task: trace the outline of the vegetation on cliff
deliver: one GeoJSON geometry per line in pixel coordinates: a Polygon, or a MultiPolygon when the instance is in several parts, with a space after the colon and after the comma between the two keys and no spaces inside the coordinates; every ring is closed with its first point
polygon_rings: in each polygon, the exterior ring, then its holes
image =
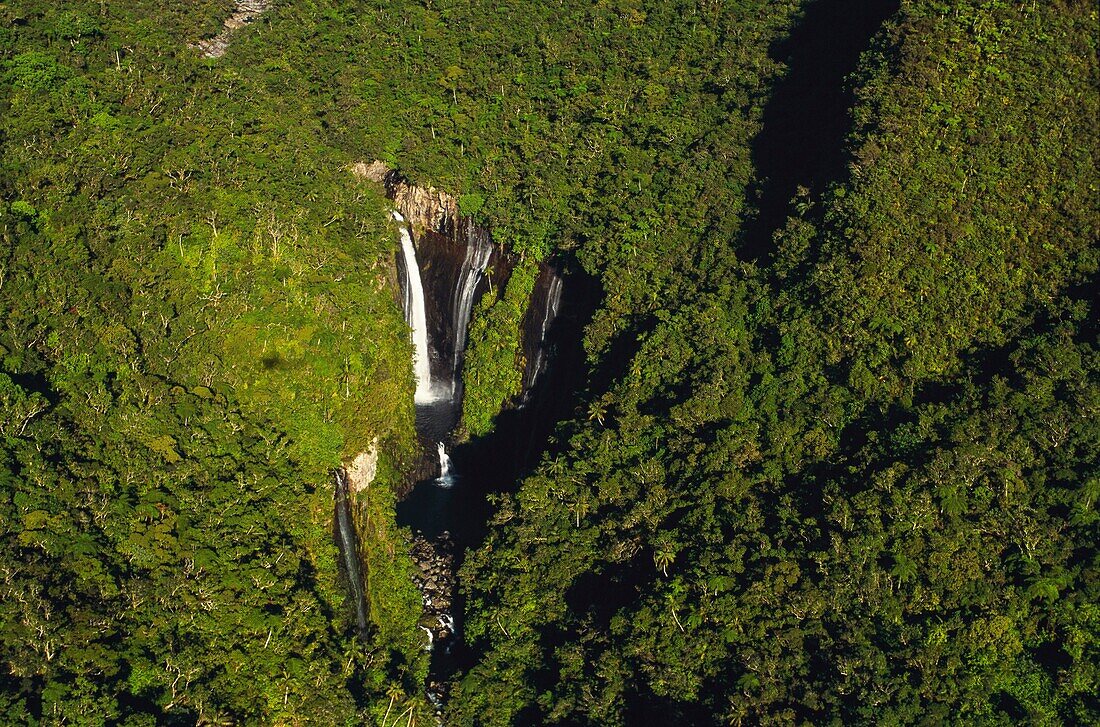
{"type": "Polygon", "coordinates": [[[479,303],[472,318],[463,373],[465,388],[462,423],[470,436],[485,436],[492,429],[494,417],[522,393],[524,367],[521,326],[535,285],[538,268],[533,260],[526,258],[518,261],[512,270],[502,291],[486,294],[479,303]]]}

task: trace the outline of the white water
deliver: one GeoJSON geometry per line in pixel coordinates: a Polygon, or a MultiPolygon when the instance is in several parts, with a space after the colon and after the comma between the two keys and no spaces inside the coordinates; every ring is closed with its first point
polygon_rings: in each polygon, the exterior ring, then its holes
{"type": "Polygon", "coordinates": [[[438,442],[437,449],[440,466],[440,476],[436,481],[437,485],[444,488],[449,488],[453,486],[454,482],[454,477],[452,473],[452,463],[445,446],[443,442],[438,442]]]}
{"type": "Polygon", "coordinates": [[[414,401],[418,404],[430,403],[438,398],[433,386],[431,373],[424,292],[412,237],[403,217],[399,212],[393,210],[392,215],[399,225],[404,265],[406,274],[405,317],[411,329],[411,336],[415,347],[414,366],[417,384],[414,401]]]}
{"type": "Polygon", "coordinates": [[[466,244],[466,253],[455,291],[453,307],[454,358],[453,365],[451,393],[452,397],[457,396],[457,384],[460,374],[461,360],[465,350],[467,338],[467,331],[474,303],[475,293],[488,265],[493,248],[488,235],[475,233],[472,221],[467,219],[466,244]]]}
{"type": "Polygon", "coordinates": [[[547,296],[546,308],[542,322],[539,343],[532,371],[530,382],[524,395],[524,404],[529,399],[531,391],[534,387],[542,370],[546,345],[546,337],[550,325],[556,317],[558,313],[562,291],[562,278],[555,274],[550,285],[547,296]]]}
{"type": "Polygon", "coordinates": [[[455,622],[453,616],[448,612],[439,617],[438,622],[440,627],[449,637],[445,642],[444,649],[444,653],[450,654],[454,643],[454,638],[456,634],[455,622]]]}
{"type": "Polygon", "coordinates": [[[427,633],[428,639],[425,651],[432,651],[434,644],[434,637],[433,633],[430,628],[423,626],[419,627],[427,633]]]}

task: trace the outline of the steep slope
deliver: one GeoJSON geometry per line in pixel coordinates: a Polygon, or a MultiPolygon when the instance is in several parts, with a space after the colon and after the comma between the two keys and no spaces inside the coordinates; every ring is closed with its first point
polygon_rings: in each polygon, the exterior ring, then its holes
{"type": "Polygon", "coordinates": [[[470,361],[475,435],[492,430],[496,405],[515,392],[522,303],[538,262],[554,254],[583,269],[603,294],[584,333],[586,381],[531,478],[479,483],[494,513],[485,542],[464,557],[465,649],[445,717],[448,724],[1085,723],[1097,722],[1098,361],[1096,347],[1098,96],[1096,13],[1085,3],[905,0],[843,25],[851,44],[822,68],[838,2],[631,0],[617,3],[419,0],[279,2],[219,60],[188,45],[216,35],[234,2],[26,2],[0,4],[0,523],[0,714],[7,723],[427,723],[435,711],[422,692],[427,665],[406,535],[394,523],[394,492],[414,463],[412,348],[393,293],[395,238],[382,197],[347,171],[355,160],[379,158],[421,184],[452,191],[458,211],[490,226],[530,275],[473,313],[470,361]],[[331,470],[377,444],[376,479],[357,496],[369,629],[359,640],[333,541],[331,470]],[[810,107],[829,114],[820,127],[784,114],[815,81],[810,107]]]}

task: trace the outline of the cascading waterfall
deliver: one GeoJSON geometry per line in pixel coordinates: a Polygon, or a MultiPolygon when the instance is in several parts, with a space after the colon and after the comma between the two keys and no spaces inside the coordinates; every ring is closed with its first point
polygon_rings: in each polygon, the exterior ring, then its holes
{"type": "Polygon", "coordinates": [[[436,484],[441,487],[450,488],[454,483],[454,478],[452,472],[452,462],[446,450],[446,446],[443,442],[437,443],[437,451],[439,459],[441,476],[436,480],[436,484]]]}
{"type": "Polygon", "coordinates": [[[358,540],[351,512],[347,474],[346,470],[341,467],[334,471],[335,486],[336,521],[340,540],[340,549],[344,558],[347,573],[355,603],[358,629],[361,637],[365,637],[368,626],[366,605],[358,551],[358,540]]]}
{"type": "MultiPolygon", "coordinates": [[[[521,260],[494,245],[489,231],[461,214],[456,198],[429,187],[418,187],[378,160],[372,164],[355,164],[357,174],[381,184],[397,209],[391,215],[400,227],[402,300],[414,348],[416,432],[424,448],[416,465],[418,482],[397,505],[397,522],[414,530],[413,555],[418,567],[417,584],[423,594],[425,614],[419,625],[427,634],[426,648],[435,649],[427,689],[428,697],[439,708],[446,692],[444,681],[457,667],[450,653],[462,625],[453,610],[455,594],[455,547],[468,543],[486,514],[482,490],[493,490],[495,479],[510,480],[519,476],[546,435],[537,426],[539,416],[555,422],[574,390],[570,388],[565,397],[547,387],[546,405],[507,417],[510,423],[483,441],[467,441],[454,447],[454,464],[448,451],[461,416],[467,338],[474,307],[492,266],[493,282],[504,286],[521,260]],[[429,456],[434,444],[436,457],[429,456]]],[[[540,264],[537,281],[523,313],[520,329],[524,366],[520,408],[530,399],[530,387],[556,373],[561,337],[551,330],[562,306],[563,282],[555,264],[540,264]],[[548,335],[558,342],[551,346],[548,335]]],[[[580,357],[569,347],[564,349],[568,362],[580,357]]]]}
{"type": "Polygon", "coordinates": [[[532,391],[543,368],[548,328],[557,316],[559,310],[563,284],[561,276],[554,274],[547,293],[546,306],[540,332],[540,337],[534,362],[532,364],[532,373],[523,398],[525,404],[529,399],[532,391]]]}
{"type": "Polygon", "coordinates": [[[454,358],[453,362],[451,395],[453,399],[459,395],[458,382],[467,339],[467,331],[474,303],[477,289],[485,273],[493,251],[493,246],[489,235],[483,230],[476,227],[471,219],[466,219],[465,236],[467,243],[465,256],[454,294],[453,311],[454,358]]]}
{"type": "Polygon", "coordinates": [[[414,366],[417,384],[415,394],[415,404],[429,404],[438,398],[433,385],[428,344],[428,330],[423,287],[413,239],[403,216],[398,211],[393,211],[392,216],[399,224],[403,259],[406,277],[405,296],[405,316],[410,328],[415,350],[414,366]]]}
{"type": "Polygon", "coordinates": [[[418,627],[425,632],[427,636],[428,642],[425,651],[431,651],[434,645],[434,635],[431,629],[424,626],[418,627]]]}

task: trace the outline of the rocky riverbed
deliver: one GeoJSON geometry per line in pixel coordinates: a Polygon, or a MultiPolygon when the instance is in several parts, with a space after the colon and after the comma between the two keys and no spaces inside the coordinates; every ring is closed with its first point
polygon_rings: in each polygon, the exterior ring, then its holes
{"type": "MultiPolygon", "coordinates": [[[[453,609],[455,581],[454,576],[454,556],[455,546],[450,533],[445,532],[438,537],[430,540],[420,535],[414,536],[411,553],[418,569],[415,579],[423,597],[424,610],[420,625],[429,635],[429,648],[447,653],[452,649],[455,632],[453,609]]],[[[446,695],[446,684],[432,675],[426,686],[427,692],[436,704],[441,704],[446,695]]]]}
{"type": "Polygon", "coordinates": [[[419,571],[415,578],[424,598],[424,615],[421,622],[422,627],[431,633],[432,648],[448,648],[454,635],[454,625],[452,611],[454,592],[454,544],[450,533],[445,532],[436,539],[430,540],[420,535],[413,537],[412,554],[419,571]]]}

